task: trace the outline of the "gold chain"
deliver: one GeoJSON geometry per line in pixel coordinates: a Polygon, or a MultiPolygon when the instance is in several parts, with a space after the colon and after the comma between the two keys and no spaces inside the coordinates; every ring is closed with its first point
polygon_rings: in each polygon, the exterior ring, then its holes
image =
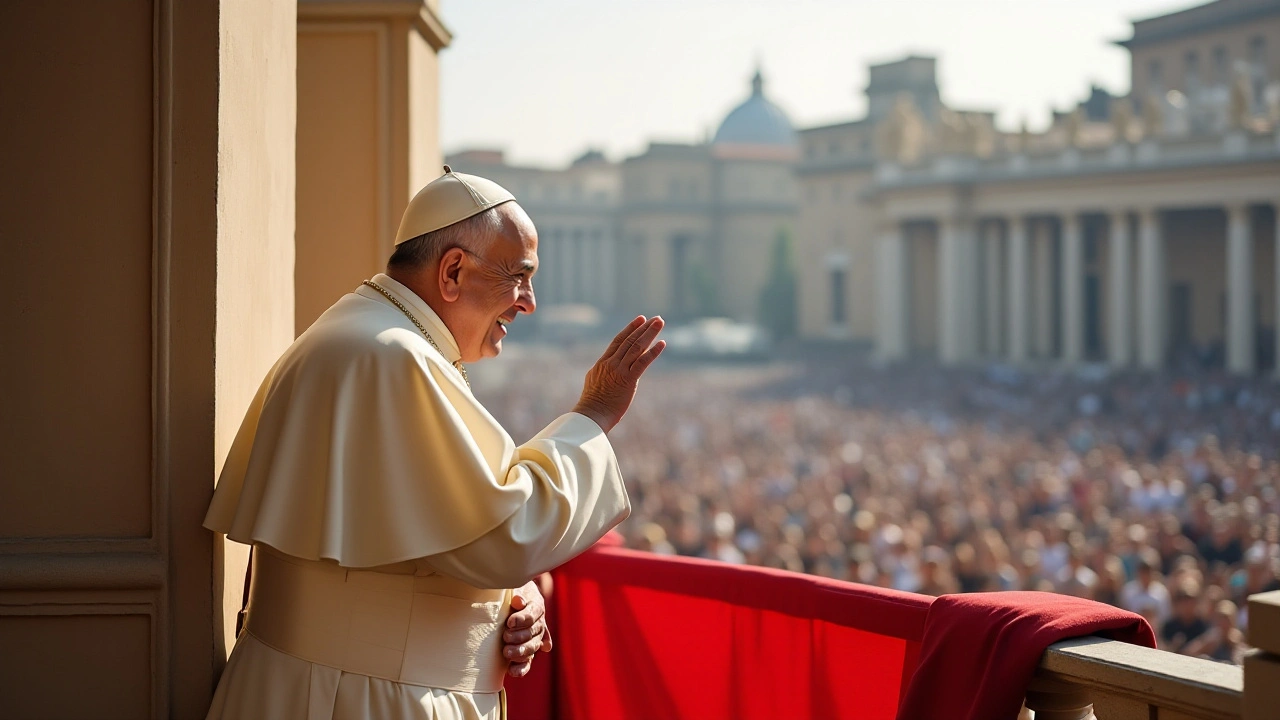
{"type": "MultiPolygon", "coordinates": [[[[425,327],[413,314],[409,309],[384,288],[370,280],[364,280],[362,284],[370,287],[383,295],[397,308],[409,318],[434,349],[444,357],[443,351],[425,327]]],[[[460,373],[468,388],[472,387],[466,369],[460,359],[452,364],[460,373]]]]}

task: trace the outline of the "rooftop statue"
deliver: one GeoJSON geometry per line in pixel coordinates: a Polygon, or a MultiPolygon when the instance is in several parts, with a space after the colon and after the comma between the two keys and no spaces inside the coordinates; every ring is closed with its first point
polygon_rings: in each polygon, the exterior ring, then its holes
{"type": "Polygon", "coordinates": [[[1158,93],[1149,92],[1144,99],[1142,109],[1143,139],[1155,139],[1161,135],[1164,112],[1162,101],[1158,93]]]}
{"type": "Polygon", "coordinates": [[[1134,118],[1132,102],[1129,97],[1112,99],[1110,110],[1110,119],[1113,130],[1113,142],[1131,142],[1131,134],[1133,130],[1134,118]]]}
{"type": "Polygon", "coordinates": [[[925,130],[924,121],[914,102],[908,94],[904,93],[898,95],[889,113],[876,129],[876,155],[882,159],[904,164],[917,162],[923,153],[925,130]]]}
{"type": "Polygon", "coordinates": [[[1067,114],[1064,122],[1065,142],[1067,148],[1078,148],[1081,144],[1081,131],[1083,124],[1083,111],[1078,107],[1067,114]]]}
{"type": "Polygon", "coordinates": [[[961,115],[952,109],[943,107],[939,112],[939,119],[935,133],[936,146],[939,153],[949,155],[970,154],[972,150],[972,135],[969,125],[961,115]]]}
{"type": "Polygon", "coordinates": [[[1252,86],[1247,65],[1237,64],[1234,70],[1230,87],[1229,114],[1229,127],[1233,129],[1243,129],[1249,126],[1252,102],[1252,86]]]}

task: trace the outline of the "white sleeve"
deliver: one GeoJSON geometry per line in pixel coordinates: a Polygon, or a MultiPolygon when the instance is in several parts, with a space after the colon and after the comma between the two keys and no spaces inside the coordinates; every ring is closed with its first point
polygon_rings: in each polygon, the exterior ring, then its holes
{"type": "Polygon", "coordinates": [[[518,588],[540,573],[560,565],[590,547],[630,513],[629,501],[612,447],[601,427],[583,415],[570,413],[560,417],[517,451],[506,481],[531,484],[532,490],[526,502],[503,522],[479,538],[459,548],[426,557],[424,561],[436,570],[479,588],[518,588]]]}

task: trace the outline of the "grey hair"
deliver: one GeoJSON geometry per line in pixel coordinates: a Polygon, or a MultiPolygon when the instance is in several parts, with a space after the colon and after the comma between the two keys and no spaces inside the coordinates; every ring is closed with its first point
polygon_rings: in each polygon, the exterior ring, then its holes
{"type": "Polygon", "coordinates": [[[387,264],[387,269],[411,270],[425,267],[441,259],[448,250],[457,247],[476,253],[484,253],[495,237],[503,231],[506,219],[498,210],[498,205],[449,226],[415,237],[397,245],[387,264]]]}

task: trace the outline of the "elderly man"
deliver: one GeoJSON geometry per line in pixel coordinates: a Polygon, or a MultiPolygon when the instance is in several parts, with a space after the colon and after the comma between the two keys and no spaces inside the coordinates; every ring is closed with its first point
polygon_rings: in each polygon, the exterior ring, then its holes
{"type": "Polygon", "coordinates": [[[510,193],[491,181],[445,169],[445,174],[418,193],[405,212],[388,268],[338,301],[298,338],[267,375],[234,441],[204,525],[254,547],[247,618],[213,700],[209,718],[496,718],[505,715],[502,676],[523,674],[538,647],[549,649],[540,596],[530,579],[585,550],[629,513],[629,503],[607,435],[627,411],[641,375],[662,351],[661,318],[637,318],[618,335],[588,374],[578,405],[519,447],[472,395],[464,364],[499,354],[510,321],[535,309],[532,279],[538,267],[536,231],[510,193]]]}

